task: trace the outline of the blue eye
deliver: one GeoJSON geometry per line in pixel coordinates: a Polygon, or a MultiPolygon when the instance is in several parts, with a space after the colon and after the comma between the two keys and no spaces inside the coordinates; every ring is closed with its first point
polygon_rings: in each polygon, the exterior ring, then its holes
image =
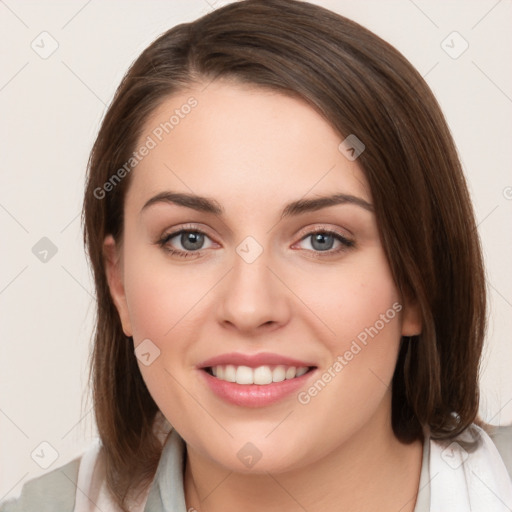
{"type": "Polygon", "coordinates": [[[314,233],[316,234],[309,235],[308,238],[311,238],[311,244],[314,249],[322,251],[332,249],[333,246],[336,239],[333,234],[319,233],[314,233]]]}
{"type": "Polygon", "coordinates": [[[310,240],[310,245],[313,251],[314,252],[332,254],[336,254],[349,248],[354,246],[354,242],[346,238],[337,232],[326,230],[319,230],[308,234],[300,241],[310,240]],[[334,245],[337,241],[339,245],[337,249],[332,250],[334,245]]]}
{"type": "MultiPolygon", "coordinates": [[[[165,235],[157,242],[165,251],[173,255],[184,258],[194,256],[200,256],[203,249],[207,249],[213,245],[210,238],[202,231],[195,229],[181,229],[181,230],[165,235]],[[204,242],[210,239],[210,245],[204,248],[204,242]],[[174,246],[178,243],[182,248],[174,246]]],[[[347,250],[355,245],[354,242],[346,238],[338,232],[322,229],[311,232],[302,238],[299,243],[309,239],[311,248],[306,248],[307,251],[312,253],[316,257],[331,256],[347,250]],[[333,246],[338,243],[338,248],[333,249],[333,246]]]]}
{"type": "Polygon", "coordinates": [[[203,233],[195,232],[181,232],[180,238],[179,240],[182,246],[187,250],[195,251],[196,250],[201,249],[205,239],[205,235],[203,233]]]}
{"type": "Polygon", "coordinates": [[[167,235],[166,235],[160,240],[158,242],[164,249],[172,254],[184,257],[195,255],[192,253],[199,253],[203,246],[206,237],[208,238],[206,234],[198,230],[181,230],[167,235]],[[173,239],[178,239],[183,249],[174,249],[168,246],[173,239]]]}

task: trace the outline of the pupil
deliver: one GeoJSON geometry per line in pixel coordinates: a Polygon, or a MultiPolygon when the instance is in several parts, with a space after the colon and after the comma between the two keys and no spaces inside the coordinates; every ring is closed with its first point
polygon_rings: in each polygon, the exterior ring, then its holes
{"type": "Polygon", "coordinates": [[[332,248],[332,245],[334,240],[332,235],[318,233],[313,236],[313,240],[312,245],[315,249],[323,250],[327,250],[332,248]],[[326,243],[326,239],[330,239],[330,243],[326,243]],[[320,245],[316,247],[315,248],[315,243],[319,243],[320,245]]]}
{"type": "Polygon", "coordinates": [[[183,233],[181,238],[181,242],[184,248],[188,250],[196,250],[200,248],[202,244],[204,235],[198,233],[190,232],[188,233],[183,233]]]}

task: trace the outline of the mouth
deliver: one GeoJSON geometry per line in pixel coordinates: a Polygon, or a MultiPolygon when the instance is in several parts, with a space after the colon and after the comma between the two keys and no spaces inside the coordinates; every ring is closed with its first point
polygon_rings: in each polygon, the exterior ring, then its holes
{"type": "Polygon", "coordinates": [[[317,372],[318,366],[289,366],[284,364],[270,365],[263,365],[252,367],[243,365],[225,364],[218,364],[213,366],[205,366],[199,369],[202,380],[208,389],[221,400],[235,406],[250,408],[263,408],[282,401],[296,394],[314,378],[317,372]]]}
{"type": "Polygon", "coordinates": [[[234,352],[215,356],[204,361],[197,365],[202,380],[209,390],[222,400],[236,406],[247,407],[265,407],[281,401],[291,396],[313,379],[319,367],[310,360],[297,358],[282,354],[264,352],[253,354],[234,352]]]}
{"type": "Polygon", "coordinates": [[[201,368],[207,373],[214,378],[222,381],[244,385],[256,385],[263,386],[271,384],[299,378],[315,370],[317,366],[298,366],[276,365],[264,365],[256,367],[252,367],[241,365],[240,366],[228,364],[229,365],[219,365],[201,368]]]}

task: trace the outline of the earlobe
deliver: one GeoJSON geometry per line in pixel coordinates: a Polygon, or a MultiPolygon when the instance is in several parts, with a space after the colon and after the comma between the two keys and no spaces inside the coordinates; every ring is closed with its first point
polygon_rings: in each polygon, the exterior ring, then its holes
{"type": "Polygon", "coordinates": [[[403,302],[405,302],[402,319],[402,336],[410,337],[419,335],[422,331],[422,316],[418,301],[415,299],[408,299],[403,302]]]}
{"type": "Polygon", "coordinates": [[[125,293],[121,260],[120,256],[119,249],[112,235],[108,235],[103,242],[103,255],[106,275],[111,296],[118,312],[124,333],[128,337],[132,336],[132,330],[125,293]]]}

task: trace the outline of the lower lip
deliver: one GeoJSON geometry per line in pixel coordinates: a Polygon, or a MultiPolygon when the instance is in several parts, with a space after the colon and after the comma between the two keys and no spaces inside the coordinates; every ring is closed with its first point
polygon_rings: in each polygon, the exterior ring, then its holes
{"type": "Polygon", "coordinates": [[[302,376],[280,382],[263,385],[242,385],[222,380],[211,375],[204,370],[200,370],[207,384],[216,395],[226,401],[232,404],[245,407],[263,407],[279,401],[299,390],[305,383],[317,370],[313,369],[302,376]]]}

